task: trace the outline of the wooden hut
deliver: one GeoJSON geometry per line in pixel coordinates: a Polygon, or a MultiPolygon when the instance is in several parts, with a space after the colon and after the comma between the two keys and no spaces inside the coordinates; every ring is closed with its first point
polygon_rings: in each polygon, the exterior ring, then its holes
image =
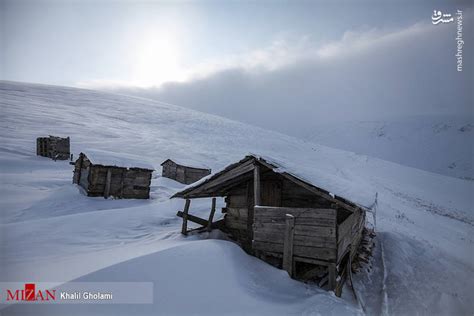
{"type": "Polygon", "coordinates": [[[187,166],[176,162],[170,159],[167,159],[161,164],[162,168],[162,176],[168,178],[172,179],[184,184],[189,184],[193,183],[210,174],[212,170],[207,168],[202,168],[187,166]]]}
{"type": "Polygon", "coordinates": [[[64,138],[49,135],[49,137],[37,137],[37,155],[51,158],[55,160],[59,159],[60,160],[66,160],[70,158],[70,137],[64,138]]]}
{"type": "Polygon", "coordinates": [[[339,196],[333,194],[311,183],[288,172],[283,172],[282,166],[259,157],[251,155],[229,166],[207,179],[174,195],[186,199],[184,211],[177,214],[184,219],[182,233],[187,234],[187,220],[192,221],[207,227],[217,226],[225,231],[249,253],[255,255],[263,260],[288,271],[291,276],[300,278],[303,271],[305,275],[318,274],[329,289],[335,289],[337,275],[342,273],[350,258],[354,258],[361,239],[365,221],[365,208],[339,196]],[[191,198],[214,197],[209,219],[203,219],[189,214],[191,198]],[[215,197],[225,197],[226,206],[221,210],[225,215],[222,223],[212,223],[215,210],[215,197]]]}
{"type": "Polygon", "coordinates": [[[83,153],[81,153],[75,163],[74,168],[73,182],[79,185],[84,189],[88,196],[102,196],[106,198],[110,196],[117,198],[124,198],[147,199],[149,198],[151,180],[153,168],[146,166],[133,167],[129,166],[124,166],[122,160],[120,164],[113,161],[106,161],[99,159],[91,159],[83,153]]]}

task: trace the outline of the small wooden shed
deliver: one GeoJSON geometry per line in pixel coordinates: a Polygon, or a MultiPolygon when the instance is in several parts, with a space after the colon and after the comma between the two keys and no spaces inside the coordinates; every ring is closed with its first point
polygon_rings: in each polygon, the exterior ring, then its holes
{"type": "Polygon", "coordinates": [[[212,203],[211,214],[208,220],[194,216],[189,212],[191,199],[207,197],[225,197],[224,220],[218,226],[235,240],[249,253],[255,255],[265,261],[288,271],[291,276],[297,277],[298,269],[305,273],[315,271],[327,280],[326,284],[329,289],[335,289],[337,285],[337,275],[342,274],[350,258],[354,258],[361,240],[365,221],[365,208],[339,196],[335,195],[312,183],[283,170],[287,170],[282,165],[270,162],[260,157],[249,155],[205,180],[172,196],[186,199],[185,209],[177,215],[183,218],[182,232],[186,235],[188,220],[210,228],[217,225],[212,222],[215,210],[215,198],[212,203]]]}
{"type": "Polygon", "coordinates": [[[170,159],[167,159],[161,164],[162,168],[162,176],[168,178],[172,179],[184,184],[190,184],[195,182],[210,174],[212,169],[187,166],[183,164],[180,164],[170,159]]]}
{"type": "Polygon", "coordinates": [[[116,198],[124,198],[147,199],[149,198],[151,180],[152,176],[153,168],[146,166],[135,167],[123,166],[118,166],[112,161],[94,160],[90,158],[83,153],[80,153],[79,157],[76,161],[74,167],[73,183],[80,185],[84,189],[88,196],[102,196],[106,198],[112,196],[116,198]]]}
{"type": "Polygon", "coordinates": [[[49,135],[49,137],[37,137],[37,155],[41,156],[48,157],[55,160],[59,159],[60,160],[68,160],[70,157],[70,137],[64,138],[49,135]]]}

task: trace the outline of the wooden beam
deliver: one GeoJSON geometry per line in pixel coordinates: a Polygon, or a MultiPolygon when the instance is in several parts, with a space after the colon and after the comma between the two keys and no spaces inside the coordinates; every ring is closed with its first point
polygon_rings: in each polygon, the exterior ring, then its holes
{"type": "Polygon", "coordinates": [[[127,171],[123,170],[122,169],[121,174],[120,189],[120,193],[119,193],[120,198],[123,198],[124,183],[125,173],[127,171]]]}
{"type": "Polygon", "coordinates": [[[293,275],[293,247],[294,225],[294,218],[291,214],[287,214],[285,219],[286,219],[284,244],[283,251],[283,269],[287,271],[291,278],[293,275]]]}
{"type": "Polygon", "coordinates": [[[190,199],[186,199],[184,210],[184,211],[182,215],[183,220],[182,227],[182,233],[183,235],[187,235],[187,225],[188,215],[190,204],[190,199]]]}
{"type": "Polygon", "coordinates": [[[261,183],[260,178],[260,166],[256,163],[254,166],[254,205],[260,205],[261,203],[261,198],[260,187],[261,183]]]}
{"type": "MultiPolygon", "coordinates": [[[[203,226],[206,227],[208,226],[208,221],[202,218],[195,216],[191,214],[187,214],[187,220],[203,226]]],[[[176,215],[184,219],[184,212],[182,211],[178,211],[176,215]]]]}
{"type": "Polygon", "coordinates": [[[209,218],[207,227],[207,231],[211,231],[212,227],[212,223],[213,219],[216,209],[216,198],[212,198],[211,208],[211,212],[209,218]]]}
{"type": "Polygon", "coordinates": [[[179,192],[171,197],[184,197],[188,198],[201,197],[208,196],[208,191],[214,191],[216,186],[219,186],[240,176],[248,172],[251,172],[254,168],[252,159],[240,164],[236,163],[230,168],[215,175],[210,178],[202,183],[181,192],[179,192]]]}
{"type": "Polygon", "coordinates": [[[335,290],[336,284],[336,266],[335,264],[332,264],[328,265],[328,286],[329,290],[335,290]]]}
{"type": "MultiPolygon", "coordinates": [[[[80,184],[82,170],[83,164],[83,155],[84,154],[80,153],[79,158],[80,159],[79,162],[79,170],[77,178],[77,182],[75,183],[80,184]]],[[[76,172],[76,167],[75,170],[76,172]]]]}
{"type": "Polygon", "coordinates": [[[109,168],[108,167],[107,171],[105,187],[104,192],[104,198],[108,198],[110,194],[111,178],[111,169],[109,168]]]}
{"type": "MultiPolygon", "coordinates": [[[[224,225],[224,220],[222,219],[216,221],[211,224],[212,229],[218,229],[222,228],[222,225],[224,225]]],[[[196,232],[200,233],[203,232],[207,232],[207,227],[200,226],[202,227],[199,227],[188,230],[188,234],[191,232],[196,232]]]]}

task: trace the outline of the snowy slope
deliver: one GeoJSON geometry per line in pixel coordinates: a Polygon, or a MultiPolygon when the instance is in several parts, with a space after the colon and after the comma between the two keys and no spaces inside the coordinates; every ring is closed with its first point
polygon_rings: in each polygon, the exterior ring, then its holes
{"type": "Polygon", "coordinates": [[[457,117],[415,116],[383,121],[352,121],[312,126],[303,139],[317,143],[391,161],[408,166],[450,176],[474,180],[473,156],[474,152],[474,119],[470,117],[457,117]]]}
{"type": "MultiPolygon", "coordinates": [[[[155,304],[139,310],[147,314],[184,314],[190,311],[179,302],[179,282],[187,284],[183,295],[200,301],[192,311],[197,314],[216,314],[217,310],[209,310],[207,306],[226,308],[225,313],[240,313],[228,308],[240,300],[242,311],[249,314],[265,314],[358,313],[360,308],[349,299],[339,299],[312,286],[292,281],[282,272],[248,256],[241,250],[218,234],[184,237],[180,236],[180,221],[175,215],[184,201],[167,199],[183,185],[159,176],[160,163],[169,157],[178,157],[182,162],[206,164],[215,171],[251,152],[270,157],[279,162],[289,162],[291,168],[311,177],[323,186],[363,204],[371,203],[375,191],[379,194],[377,249],[370,271],[365,270],[357,276],[357,285],[367,312],[403,314],[414,312],[440,314],[447,312],[466,313],[474,309],[472,274],[474,246],[473,182],[432,173],[365,156],[304,142],[288,136],[175,106],[144,99],[70,88],[7,82],[0,82],[1,119],[0,166],[1,178],[0,281],[53,281],[64,282],[73,280],[128,281],[150,280],[154,282],[155,304]],[[84,197],[72,182],[72,165],[35,156],[35,137],[49,134],[71,137],[72,150],[76,156],[80,151],[95,150],[118,161],[138,160],[155,167],[150,200],[108,200],[84,197]],[[179,274],[178,267],[190,269],[189,274],[179,274]],[[217,295],[203,294],[202,284],[206,284],[205,292],[217,295]],[[213,271],[212,278],[207,274],[199,271],[213,271]]],[[[127,306],[86,306],[91,314],[131,314],[127,306]]],[[[191,213],[207,217],[210,204],[208,199],[192,202],[191,213]]],[[[44,306],[33,313],[64,315],[66,311],[55,306],[44,306]]],[[[12,306],[2,310],[6,315],[27,312],[27,306],[12,306]]],[[[67,313],[85,314],[85,308],[68,306],[67,313]]]]}

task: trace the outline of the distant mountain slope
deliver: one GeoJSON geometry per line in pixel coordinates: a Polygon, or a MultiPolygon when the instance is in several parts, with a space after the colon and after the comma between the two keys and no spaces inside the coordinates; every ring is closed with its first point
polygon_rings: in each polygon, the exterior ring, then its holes
{"type": "Polygon", "coordinates": [[[474,159],[474,119],[458,117],[411,117],[389,121],[352,121],[335,124],[320,125],[312,127],[306,134],[305,139],[324,145],[375,157],[424,170],[450,176],[474,180],[474,171],[473,167],[474,159]]]}
{"type": "MultiPolygon", "coordinates": [[[[175,212],[183,207],[183,200],[168,198],[184,185],[160,177],[160,163],[170,156],[188,164],[208,165],[214,172],[250,152],[270,157],[304,178],[308,177],[330,191],[365,205],[372,203],[378,191],[376,254],[371,263],[372,269],[363,269],[357,276],[357,288],[368,314],[378,314],[382,311],[392,314],[469,314],[474,308],[472,297],[474,286],[469,276],[473,275],[474,216],[472,195],[474,182],[432,173],[367,156],[319,145],[263,129],[180,107],[145,99],[81,89],[0,81],[0,281],[69,281],[77,279],[116,282],[125,281],[152,281],[157,298],[155,303],[140,310],[149,315],[189,314],[189,306],[167,298],[179,284],[186,302],[199,298],[199,304],[192,305],[194,314],[220,314],[222,305],[240,315],[238,302],[244,303],[243,314],[321,314],[362,313],[349,294],[341,300],[313,285],[294,281],[284,273],[248,255],[229,241],[215,242],[212,238],[224,238],[218,232],[184,237],[180,235],[181,223],[175,212]],[[72,151],[76,157],[80,151],[98,150],[117,159],[133,158],[155,167],[150,200],[118,200],[86,197],[72,182],[72,166],[66,161],[56,161],[35,155],[36,137],[48,134],[71,137],[72,151]],[[293,293],[308,293],[304,297],[293,293]]],[[[16,304],[1,310],[2,314],[64,315],[66,311],[53,305],[16,304]]],[[[99,315],[131,314],[131,307],[109,304],[88,305],[88,313],[99,315]]],[[[192,202],[190,212],[201,217],[209,216],[210,200],[199,199],[192,202]]],[[[86,307],[69,305],[66,314],[81,315],[86,307]]]]}

